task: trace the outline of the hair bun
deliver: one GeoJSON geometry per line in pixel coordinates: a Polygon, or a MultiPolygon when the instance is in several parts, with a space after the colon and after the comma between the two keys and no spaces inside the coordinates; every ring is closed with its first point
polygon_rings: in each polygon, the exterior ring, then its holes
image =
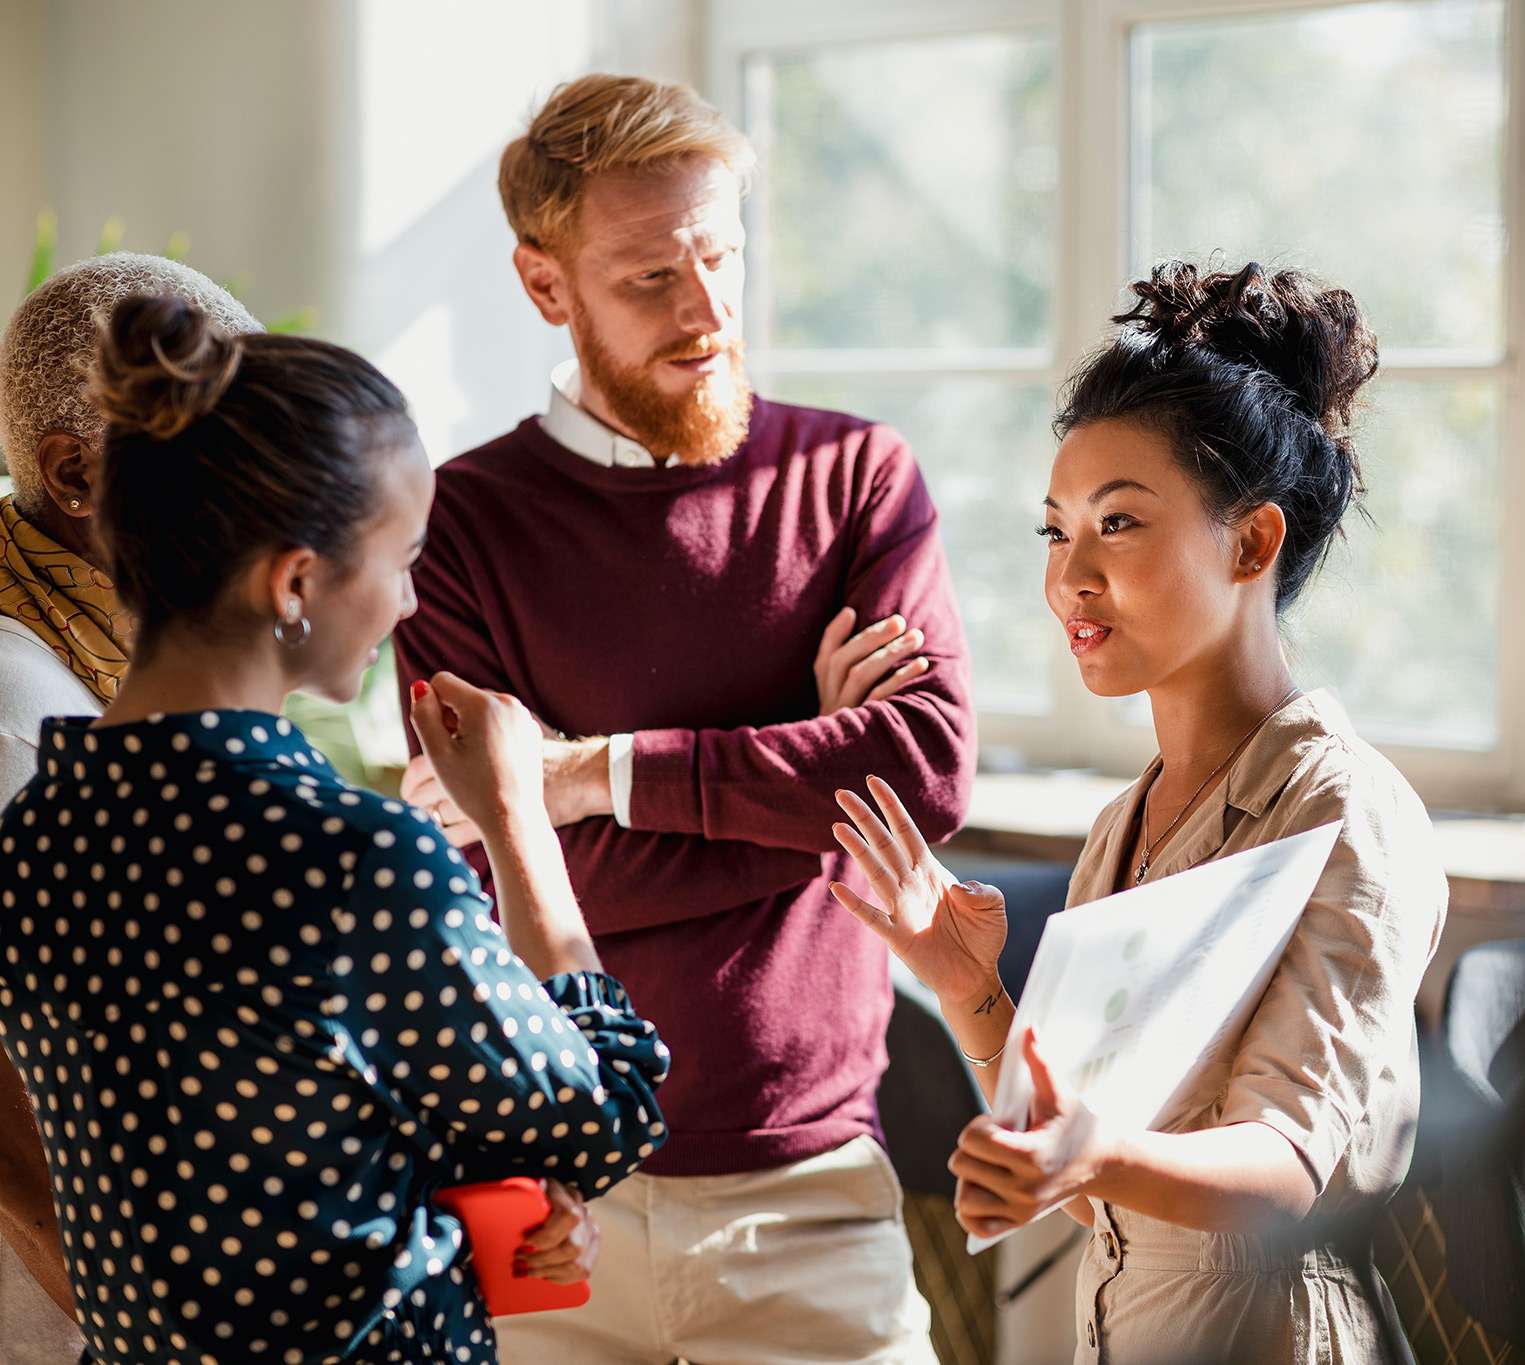
{"type": "Polygon", "coordinates": [[[1201,345],[1228,360],[1270,373],[1290,392],[1300,408],[1337,441],[1345,437],[1356,393],[1378,370],[1378,346],[1353,296],[1343,289],[1322,289],[1302,272],[1288,269],[1269,277],[1259,263],[1251,262],[1238,271],[1203,274],[1191,263],[1172,260],[1155,267],[1149,280],[1132,283],[1135,307],[1113,319],[1167,346],[1201,345]]]}
{"type": "Polygon", "coordinates": [[[104,418],[115,427],[142,432],[157,440],[169,440],[214,409],[237,373],[242,353],[241,341],[218,327],[205,313],[174,296],[141,294],[123,299],[100,325],[96,362],[91,378],[91,396],[104,418]]]}

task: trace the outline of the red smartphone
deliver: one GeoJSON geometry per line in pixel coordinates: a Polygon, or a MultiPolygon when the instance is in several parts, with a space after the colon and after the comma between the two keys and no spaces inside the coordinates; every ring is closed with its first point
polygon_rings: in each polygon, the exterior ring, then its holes
{"type": "Polygon", "coordinates": [[[548,1199],[537,1180],[518,1177],[444,1188],[436,1193],[435,1202],[462,1221],[471,1244],[473,1268],[489,1311],[493,1317],[581,1306],[589,1300],[590,1290],[587,1281],[565,1286],[534,1277],[514,1277],[513,1264],[528,1232],[542,1224],[552,1211],[548,1199]]]}

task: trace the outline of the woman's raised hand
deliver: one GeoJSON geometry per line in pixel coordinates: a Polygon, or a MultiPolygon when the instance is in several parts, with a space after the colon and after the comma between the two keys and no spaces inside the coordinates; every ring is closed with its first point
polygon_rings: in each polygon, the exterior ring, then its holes
{"type": "Polygon", "coordinates": [[[525,963],[542,979],[561,972],[602,970],[567,874],[562,849],[544,802],[542,732],[534,716],[516,698],[475,688],[453,674],[444,671],[413,687],[412,723],[440,784],[463,818],[480,831],[493,875],[497,905],[507,937],[525,963]]]}
{"type": "Polygon", "coordinates": [[[865,900],[844,884],[835,881],[829,888],[838,902],[881,937],[914,974],[945,1002],[967,1002],[990,989],[1007,932],[1004,898],[995,888],[972,882],[959,883],[934,855],[891,787],[872,775],[866,781],[880,813],[851,791],[837,791],[837,801],[853,822],[833,825],[834,835],[865,875],[877,904],[865,900]]]}
{"type": "Polygon", "coordinates": [[[453,813],[478,832],[526,817],[538,821],[546,818],[543,793],[541,729],[532,714],[514,697],[478,689],[451,673],[441,671],[424,684],[414,684],[412,723],[443,795],[453,803],[453,813]]]}

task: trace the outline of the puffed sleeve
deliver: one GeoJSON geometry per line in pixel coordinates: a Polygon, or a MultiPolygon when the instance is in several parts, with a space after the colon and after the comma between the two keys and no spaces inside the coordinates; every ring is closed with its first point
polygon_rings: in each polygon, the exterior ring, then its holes
{"type": "Polygon", "coordinates": [[[453,1183],[551,1173],[590,1198],[635,1169],[664,1140],[665,1130],[653,1093],[668,1071],[668,1053],[653,1025],[636,1014],[622,985],[601,973],[574,973],[539,981],[511,950],[472,872],[432,829],[420,828],[406,816],[357,862],[343,908],[335,914],[338,946],[330,969],[338,994],[329,1008],[340,1016],[337,1046],[397,1112],[436,1138],[429,1155],[454,1165],[453,1183]]]}
{"type": "Polygon", "coordinates": [[[1449,892],[1426,813],[1397,774],[1334,772],[1297,797],[1302,808],[1288,835],[1338,819],[1343,825],[1332,854],[1236,1054],[1219,1122],[1259,1121],[1282,1133],[1300,1154],[1321,1194],[1346,1152],[1384,1070],[1407,1065],[1414,1024],[1414,1003],[1422,975],[1437,943],[1449,892]]]}

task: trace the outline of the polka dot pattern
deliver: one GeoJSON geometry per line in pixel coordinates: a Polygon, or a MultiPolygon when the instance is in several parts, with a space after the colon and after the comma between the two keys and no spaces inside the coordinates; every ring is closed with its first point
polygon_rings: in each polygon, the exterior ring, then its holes
{"type": "Polygon", "coordinates": [[[447,1360],[484,1365],[497,1359],[460,1226],[425,1198],[441,1185],[551,1172],[593,1197],[636,1168],[665,1134],[652,1091],[666,1075],[667,1050],[615,980],[591,973],[536,980],[512,952],[464,860],[417,810],[349,788],[288,720],[258,712],[209,711],[90,731],[87,720],[51,720],[44,728],[40,772],[0,817],[0,1038],[36,1107],[89,1358],[102,1364],[447,1360]]]}

